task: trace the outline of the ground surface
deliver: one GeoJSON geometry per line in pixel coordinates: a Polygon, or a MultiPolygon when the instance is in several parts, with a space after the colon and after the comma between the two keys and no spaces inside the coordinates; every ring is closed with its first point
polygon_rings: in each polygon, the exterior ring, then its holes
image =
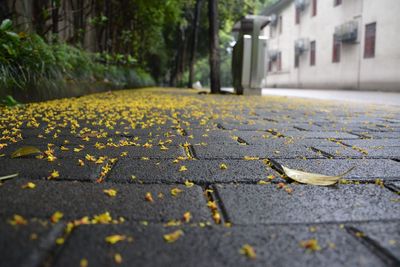
{"type": "MultiPolygon", "coordinates": [[[[272,88],[264,88],[261,93],[266,96],[280,96],[302,98],[320,99],[331,100],[335,100],[347,102],[354,102],[371,104],[388,105],[393,105],[400,106],[400,92],[387,92],[369,91],[347,90],[338,90],[316,89],[294,89],[272,88]]],[[[229,92],[233,92],[233,88],[224,88],[222,89],[229,92]]]]}
{"type": "Polygon", "coordinates": [[[290,99],[279,97],[249,97],[200,95],[186,90],[147,89],[99,94],[73,99],[59,100],[13,108],[0,108],[0,176],[19,173],[18,177],[4,181],[0,188],[0,266],[286,266],[400,266],[400,109],[395,107],[371,106],[312,100],[290,99]],[[323,187],[293,183],[282,175],[281,164],[292,168],[332,175],[336,175],[356,166],[337,186],[323,187]],[[44,153],[20,158],[10,158],[13,152],[24,146],[38,147],[44,153]]]}

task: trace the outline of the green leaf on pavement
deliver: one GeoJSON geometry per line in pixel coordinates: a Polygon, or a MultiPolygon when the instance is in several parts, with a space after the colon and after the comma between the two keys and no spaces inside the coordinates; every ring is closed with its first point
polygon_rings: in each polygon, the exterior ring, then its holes
{"type": "Polygon", "coordinates": [[[12,158],[16,158],[30,155],[35,154],[42,153],[38,148],[31,146],[25,146],[27,147],[22,147],[13,152],[11,156],[12,158]]]}

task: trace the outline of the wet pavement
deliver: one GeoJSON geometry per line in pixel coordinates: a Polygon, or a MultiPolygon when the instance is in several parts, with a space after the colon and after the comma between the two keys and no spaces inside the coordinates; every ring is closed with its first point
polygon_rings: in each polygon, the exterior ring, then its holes
{"type": "Polygon", "coordinates": [[[0,188],[0,266],[286,266],[400,266],[400,107],[377,104],[359,104],[335,101],[269,96],[200,95],[194,90],[150,88],[106,93],[0,109],[0,177],[18,173],[17,177],[2,181],[0,188]],[[355,166],[337,185],[325,187],[299,184],[283,175],[282,165],[295,169],[336,176],[355,166]],[[42,152],[12,159],[12,152],[28,146],[37,148],[42,152]]]}

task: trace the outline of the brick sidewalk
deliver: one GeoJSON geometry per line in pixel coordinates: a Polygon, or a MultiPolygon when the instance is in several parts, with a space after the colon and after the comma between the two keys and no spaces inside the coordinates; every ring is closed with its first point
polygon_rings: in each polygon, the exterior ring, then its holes
{"type": "Polygon", "coordinates": [[[15,108],[0,108],[0,176],[19,173],[18,177],[3,182],[0,188],[0,266],[300,266],[400,266],[400,108],[344,104],[335,102],[274,97],[251,97],[198,95],[194,91],[167,89],[146,89],[107,93],[27,105],[15,108]],[[356,166],[337,186],[326,187],[296,184],[285,178],[280,164],[293,168],[330,175],[336,175],[356,166]],[[10,158],[13,152],[24,146],[35,146],[44,153],[20,158],[10,158]]]}

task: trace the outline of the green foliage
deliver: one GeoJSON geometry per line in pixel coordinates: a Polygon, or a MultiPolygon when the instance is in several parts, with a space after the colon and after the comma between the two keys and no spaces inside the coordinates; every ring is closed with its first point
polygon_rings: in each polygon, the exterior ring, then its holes
{"type": "Polygon", "coordinates": [[[68,45],[64,43],[58,43],[51,45],[47,44],[41,37],[35,34],[29,34],[22,32],[18,34],[12,31],[12,25],[10,20],[6,20],[1,23],[0,28],[0,94],[4,95],[8,94],[20,96],[23,95],[38,95],[43,97],[50,96],[59,96],[66,95],[63,91],[67,90],[71,83],[90,82],[102,82],[113,88],[120,88],[148,86],[154,83],[150,76],[135,65],[136,61],[131,55],[121,55],[123,54],[110,55],[105,53],[93,55],[79,48],[68,45]]]}

